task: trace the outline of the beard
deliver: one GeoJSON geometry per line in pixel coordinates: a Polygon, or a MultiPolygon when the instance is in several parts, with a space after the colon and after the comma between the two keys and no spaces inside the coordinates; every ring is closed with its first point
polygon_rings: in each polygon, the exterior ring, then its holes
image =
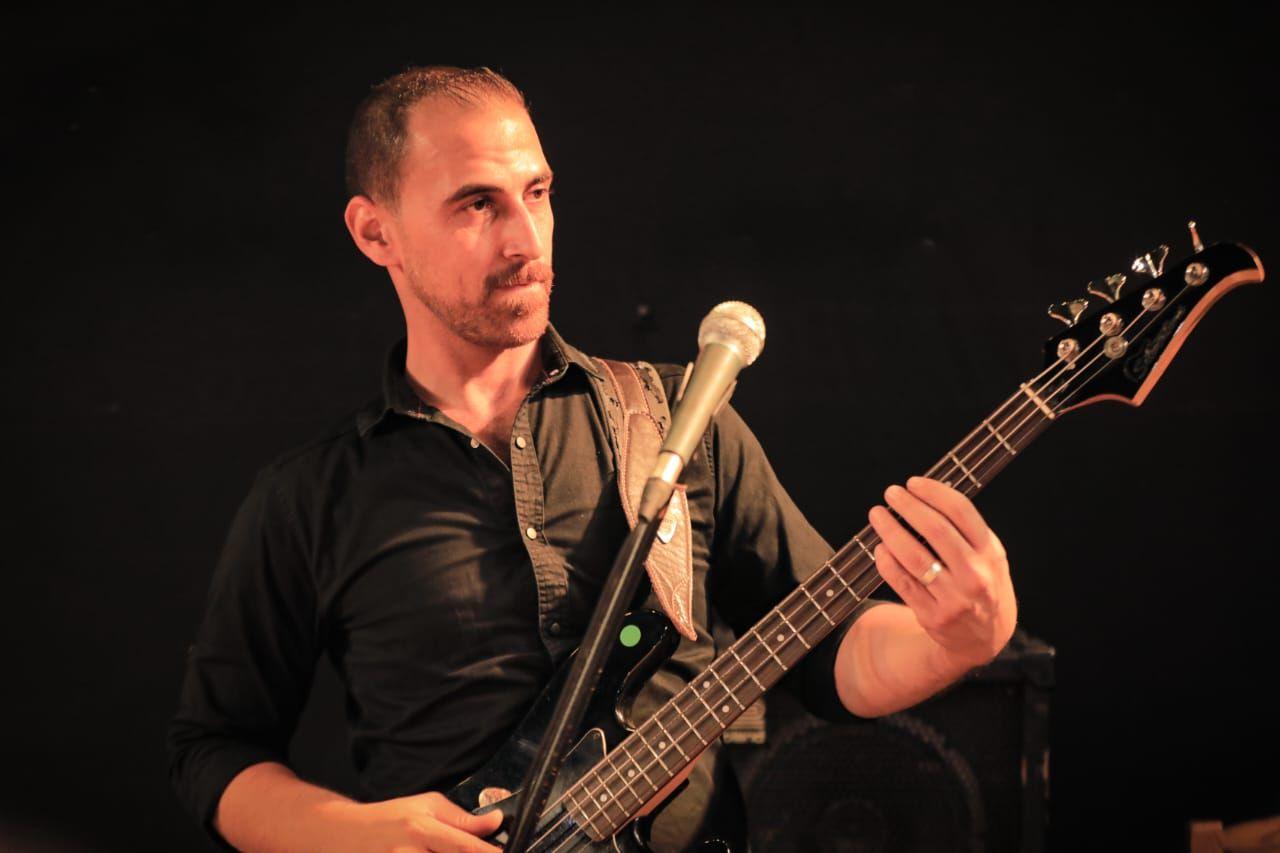
{"type": "Polygon", "coordinates": [[[416,270],[407,270],[410,288],[417,299],[457,336],[474,345],[490,349],[506,349],[522,345],[538,339],[544,334],[549,321],[549,303],[555,274],[549,264],[534,261],[485,277],[483,294],[479,302],[448,298],[426,286],[416,270]]]}

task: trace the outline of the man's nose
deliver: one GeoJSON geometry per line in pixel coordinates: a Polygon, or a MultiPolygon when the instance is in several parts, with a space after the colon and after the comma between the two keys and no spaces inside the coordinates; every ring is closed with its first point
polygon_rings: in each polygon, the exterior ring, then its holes
{"type": "Polygon", "coordinates": [[[533,261],[541,258],[544,252],[543,240],[538,223],[533,214],[525,205],[521,204],[515,207],[507,222],[504,235],[504,256],[510,258],[523,258],[533,261]]]}

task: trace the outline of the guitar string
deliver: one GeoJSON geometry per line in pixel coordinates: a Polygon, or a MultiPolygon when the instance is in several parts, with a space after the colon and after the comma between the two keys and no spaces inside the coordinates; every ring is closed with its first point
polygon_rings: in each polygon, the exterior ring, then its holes
{"type": "MultiPolygon", "coordinates": [[[[692,712],[699,717],[696,723],[688,723],[687,717],[683,712],[680,703],[682,696],[678,695],[672,698],[670,709],[665,708],[653,716],[658,724],[657,728],[664,732],[678,750],[681,741],[692,735],[705,744],[707,740],[701,736],[701,723],[707,721],[708,715],[700,713],[696,705],[692,705],[692,712]],[[679,722],[673,718],[669,723],[674,727],[678,727],[678,733],[675,737],[671,737],[661,720],[661,713],[669,710],[674,711],[677,716],[686,721],[688,727],[687,731],[680,730],[679,722]]],[[[791,628],[791,623],[787,616],[788,602],[784,601],[772,610],[753,628],[753,632],[759,630],[764,630],[765,620],[776,614],[782,625],[767,628],[767,634],[785,625],[791,629],[793,635],[788,639],[785,633],[778,635],[782,638],[778,650],[788,655],[793,650],[791,647],[796,639],[804,639],[804,633],[814,620],[820,617],[830,618],[834,614],[837,621],[841,621],[847,617],[848,613],[841,612],[837,614],[833,609],[825,613],[820,606],[811,603],[814,609],[808,617],[801,616],[797,608],[791,614],[792,619],[803,620],[800,628],[791,628]]],[[[1017,444],[1020,448],[1026,445],[1026,437],[1021,434],[1027,418],[1023,419],[1017,426],[1010,430],[1007,424],[1017,415],[1019,411],[1028,407],[1025,403],[1010,416],[1006,416],[998,422],[1000,426],[1007,434],[1002,438],[998,435],[992,449],[974,464],[971,457],[983,447],[983,441],[967,451],[963,451],[964,446],[973,440],[973,432],[955,448],[952,452],[960,451],[964,452],[964,459],[985,478],[986,474],[985,467],[986,461],[994,451],[1010,441],[1017,444]]],[[[609,755],[604,763],[609,769],[602,773],[598,763],[593,771],[599,781],[604,794],[603,803],[611,804],[624,811],[624,816],[629,816],[630,809],[619,800],[622,794],[621,790],[615,795],[610,785],[613,776],[617,775],[636,800],[635,806],[641,805],[647,800],[637,794],[613,762],[613,756],[609,755]]],[[[596,808],[594,815],[574,800],[574,804],[582,814],[586,824],[591,828],[599,831],[595,824],[603,816],[611,831],[617,822],[609,813],[606,805],[601,805],[597,797],[597,792],[593,789],[588,778],[581,793],[589,794],[589,802],[596,808]]],[[[763,673],[765,665],[771,660],[778,661],[776,654],[761,637],[757,634],[756,638],[762,647],[765,654],[764,660],[757,665],[747,665],[739,658],[739,663],[747,674],[747,678],[741,679],[737,685],[738,690],[746,685],[755,673],[763,673]]],[[[823,582],[814,590],[821,596],[826,588],[841,584],[848,586],[840,575],[834,580],[829,580],[824,576],[823,582]]],[[[863,598],[883,580],[877,576],[869,588],[864,588],[861,594],[850,589],[849,591],[857,598],[853,606],[858,606],[863,598]]],[[[950,468],[952,474],[959,474],[962,468],[955,464],[945,465],[945,458],[942,463],[935,464],[930,472],[941,466],[950,468]]],[[[629,749],[624,747],[620,752],[633,763],[639,764],[630,753],[629,749]]],[[[725,693],[741,707],[741,703],[730,689],[725,684],[725,693]]],[[[725,727],[724,722],[717,717],[714,712],[710,712],[710,717],[714,718],[719,727],[725,727]]],[[[729,707],[725,706],[721,712],[736,719],[737,714],[731,714],[729,707]]],[[[968,492],[970,488],[968,481],[962,481],[962,491],[968,492]]],[[[647,767],[641,766],[641,772],[654,767],[656,763],[650,762],[647,767]]],[[[842,598],[837,601],[841,603],[840,611],[844,610],[843,604],[848,603],[842,598]]],[[[1007,403],[997,409],[997,413],[1008,407],[1007,403]]],[[[645,734],[639,728],[637,732],[643,740],[645,734]]],[[[1052,379],[1042,385],[1041,391],[1051,383],[1052,379]]],[[[755,646],[744,650],[748,656],[755,646]]],[[[716,672],[712,668],[711,672],[723,683],[716,672]]],[[[863,553],[859,550],[857,557],[864,557],[863,553]]],[[[1060,393],[1062,388],[1055,390],[1054,395],[1060,393]]],[[[705,696],[698,701],[705,703],[705,696]]],[[[992,417],[999,418],[999,413],[992,417]]],[[[981,432],[981,427],[974,432],[981,432]]],[[[803,602],[799,602],[801,606],[805,606],[803,602]]],[[[711,684],[708,680],[703,684],[711,684]]],[[[696,749],[696,744],[690,747],[696,749]]],[[[859,577],[855,582],[863,579],[859,577]]],[[[1032,409],[1033,416],[1036,410],[1032,409]]],[[[716,703],[721,701],[718,697],[716,703]]],[[[777,677],[782,677],[780,672],[777,677]]],[[[849,608],[850,614],[853,608],[849,608]]]]}
{"type": "MultiPolygon", "coordinates": [[[[1024,393],[1016,393],[996,409],[993,414],[983,421],[989,425],[991,420],[995,418],[1003,418],[998,425],[1008,433],[1004,434],[999,430],[995,430],[997,435],[989,437],[984,434],[981,425],[973,430],[953,448],[944,459],[934,465],[929,471],[933,471],[941,466],[950,468],[949,476],[961,474],[965,468],[970,466],[973,473],[978,473],[978,469],[982,468],[993,453],[1002,448],[1006,444],[1021,444],[1019,434],[1030,418],[1035,416],[1039,410],[1035,402],[1027,397],[1024,393]],[[1008,423],[1024,410],[1029,410],[1028,416],[1023,418],[1012,430],[1008,430],[1008,423]],[[972,458],[989,441],[993,446],[976,463],[972,462],[972,458]],[[1003,410],[1007,408],[1013,400],[1019,400],[1019,405],[1011,415],[1002,415],[1003,410]],[[967,451],[963,448],[973,440],[976,434],[981,439],[976,446],[967,451]],[[953,455],[958,452],[963,452],[963,459],[956,458],[952,460],[953,455]],[[996,440],[991,443],[991,437],[996,440]],[[962,464],[955,464],[958,460],[962,464]],[[966,466],[966,462],[971,464],[966,466]]],[[[1052,364],[1029,382],[1029,386],[1038,381],[1047,373],[1060,363],[1064,366],[1053,376],[1045,380],[1041,386],[1035,390],[1041,392],[1038,396],[1047,403],[1060,394],[1070,386],[1071,380],[1082,376],[1099,359],[1105,356],[1105,351],[1101,351],[1096,354],[1082,367],[1077,368],[1062,359],[1052,364]],[[1047,395],[1043,394],[1044,389],[1049,388],[1056,379],[1067,371],[1071,371],[1067,381],[1047,395]]],[[[688,728],[673,737],[667,734],[667,739],[673,740],[673,746],[679,748],[679,742],[692,734],[705,744],[705,739],[701,737],[700,724],[710,718],[722,729],[726,727],[715,714],[708,709],[708,713],[704,714],[694,705],[690,706],[693,713],[699,715],[695,723],[689,723],[686,716],[681,712],[679,701],[686,689],[683,689],[668,702],[670,709],[666,705],[653,715],[658,728],[665,731],[660,718],[664,711],[672,710],[685,722],[685,726],[680,726],[680,722],[674,719],[667,722],[678,729],[688,728]]],[[[753,632],[776,612],[781,622],[791,630],[791,637],[787,638],[785,631],[782,635],[784,639],[778,648],[785,653],[789,653],[791,644],[798,638],[804,638],[804,631],[817,619],[825,616],[829,618],[833,612],[824,612],[820,606],[810,603],[814,611],[809,617],[800,617],[799,608],[791,614],[792,618],[803,620],[799,628],[792,628],[784,608],[789,603],[785,600],[768,612],[753,628],[753,632]]],[[[606,792],[606,803],[618,803],[618,799],[613,793],[608,783],[616,775],[638,801],[635,805],[642,805],[646,800],[640,798],[625,780],[618,768],[614,767],[612,763],[612,754],[609,754],[590,771],[596,775],[604,792],[606,792]],[[602,776],[598,769],[600,765],[608,763],[608,771],[602,776]]],[[[772,660],[777,662],[776,654],[763,639],[757,636],[756,640],[764,650],[765,656],[758,666],[749,666],[739,659],[739,664],[747,673],[747,677],[738,682],[735,688],[731,689],[724,685],[726,695],[740,705],[733,691],[744,687],[752,680],[754,674],[765,674],[765,667],[772,660]]],[[[1184,289],[1163,305],[1153,311],[1144,310],[1140,313],[1122,330],[1121,334],[1125,334],[1136,324],[1145,317],[1149,319],[1143,331],[1147,328],[1172,306],[1188,290],[1184,289]]],[[[847,617],[883,580],[873,569],[870,574],[875,575],[873,582],[861,592],[855,592],[851,589],[847,590],[858,598],[848,612],[841,615],[834,621],[841,621],[847,617]]],[[[597,813],[586,819],[586,824],[594,828],[593,824],[602,814],[608,819],[607,811],[605,805],[598,805],[593,791],[588,801],[597,807],[597,813]]],[[[643,772],[649,769],[654,769],[657,765],[656,761],[643,766],[631,755],[627,749],[623,748],[612,752],[620,752],[643,772]]],[[[833,587],[838,584],[848,585],[843,578],[838,576],[833,582],[825,579],[814,591],[825,595],[825,591],[829,585],[833,587]]],[[[982,486],[971,484],[967,478],[961,478],[958,482],[962,484],[962,488],[958,489],[968,495],[976,492],[982,486]]],[[[868,568],[874,563],[859,549],[843,568],[847,569],[853,566],[859,558],[869,559],[868,568]]],[[[1106,337],[1100,337],[1083,349],[1073,361],[1078,361],[1091,349],[1098,343],[1105,343],[1106,337]]],[[[819,572],[826,568],[835,568],[834,564],[841,555],[838,551],[831,559],[817,570],[819,572]]],[[[589,780],[584,778],[583,783],[575,784],[573,788],[581,788],[580,793],[587,794],[590,790],[589,780]]],[[[1065,405],[1067,401],[1079,392],[1079,388],[1070,391],[1062,401],[1054,402],[1055,406],[1065,405]]],[[[723,685],[723,680],[713,669],[716,663],[724,659],[723,654],[707,668],[723,685]]],[[[633,733],[641,736],[641,740],[646,738],[641,730],[648,725],[647,721],[633,733]]],[[[865,569],[861,574],[853,579],[854,583],[861,582],[867,573],[865,569]]],[[[756,648],[753,644],[742,650],[748,654],[756,648]]],[[[735,719],[741,712],[733,714],[731,709],[725,714],[735,719]]],[[[574,805],[585,814],[585,809],[575,800],[574,805]]],[[[800,607],[806,607],[805,603],[796,598],[800,607]]],[[[1033,425],[1033,429],[1047,422],[1047,418],[1038,425],[1033,425]]],[[[841,550],[842,552],[853,543],[846,544],[841,550]]],[[[873,533],[867,538],[876,538],[873,533]]],[[[656,794],[660,787],[649,796],[656,794]]],[[[705,703],[705,695],[700,701],[705,703]]],[[[769,633],[773,633],[775,629],[770,629],[769,633]]],[[[627,807],[619,805],[625,811],[627,807]]],[[[1094,375],[1102,372],[1101,368],[1094,375]]],[[[563,801],[563,796],[556,804],[563,801]]],[[[1004,447],[1007,453],[1009,447],[1004,447]]],[[[684,764],[690,763],[686,760],[684,764]]],[[[789,595],[788,600],[793,596],[789,595]]],[[[778,674],[779,679],[782,673],[778,674]]]]}
{"type": "MultiPolygon", "coordinates": [[[[600,789],[607,793],[605,803],[610,803],[625,811],[629,809],[618,800],[621,790],[615,797],[610,783],[615,775],[636,799],[635,805],[641,805],[661,788],[656,788],[647,798],[637,795],[620,771],[613,763],[614,753],[621,752],[626,760],[630,760],[647,777],[647,771],[657,767],[657,761],[652,761],[642,766],[625,746],[608,756],[591,771],[595,774],[600,784],[600,789]],[[607,764],[608,770],[603,772],[599,769],[602,764],[607,764]]],[[[848,608],[847,612],[843,612],[847,599],[834,599],[836,607],[825,610],[813,604],[813,612],[807,617],[800,616],[798,610],[791,612],[791,618],[802,620],[802,626],[794,631],[791,639],[784,638],[783,644],[778,648],[785,653],[789,651],[786,647],[797,637],[803,637],[805,631],[814,621],[825,613],[829,616],[834,615],[836,622],[845,619],[852,612],[853,607],[848,608]]],[[[584,823],[591,828],[600,831],[595,824],[603,815],[612,828],[613,821],[608,813],[607,806],[601,805],[598,799],[598,791],[592,789],[590,779],[585,779],[586,786],[575,786],[581,788],[580,793],[589,795],[588,800],[596,810],[593,814],[573,797],[571,799],[572,803],[582,814],[584,823]]],[[[765,659],[758,665],[749,665],[740,660],[739,664],[747,675],[739,681],[734,688],[730,688],[713,668],[708,670],[724,685],[726,695],[740,705],[736,698],[734,691],[739,690],[750,682],[755,674],[764,673],[764,665],[774,659],[772,653],[768,651],[767,643],[759,641],[765,648],[765,659]]],[[[700,737],[702,723],[713,717],[722,728],[724,724],[714,713],[702,713],[695,704],[691,704],[691,712],[698,716],[697,722],[688,725],[686,731],[682,725],[678,734],[670,740],[677,743],[691,736],[700,737]]],[[[673,698],[669,708],[664,707],[660,712],[654,715],[657,722],[661,723],[661,713],[669,710],[675,712],[677,716],[685,717],[679,702],[683,695],[679,695],[673,698]]],[[[827,580],[824,575],[824,581],[813,590],[823,597],[828,587],[835,587],[843,582],[840,578],[827,580]]],[[[776,611],[780,620],[785,624],[787,617],[787,602],[785,601],[766,614],[766,619],[776,611]]],[[[1005,438],[1022,444],[1022,436],[1018,435],[1018,430],[1014,430],[1005,438]]],[[[869,590],[863,590],[863,594],[855,593],[860,599],[852,606],[856,607],[869,590]]],[[[749,658],[755,646],[743,650],[749,658]]],[[[674,727],[680,725],[674,718],[668,722],[674,727]]],[[[643,726],[636,731],[644,739],[643,726]]],[[[722,657],[712,665],[726,659],[727,655],[722,657]]],[[[1008,417],[1001,425],[1007,427],[1008,417]]],[[[731,674],[726,674],[730,679],[735,677],[731,674]]],[[[756,626],[763,625],[764,619],[756,626]]],[[[731,714],[722,711],[727,717],[731,714]]],[[[716,698],[717,703],[723,700],[716,698]]],[[[878,585],[880,579],[874,585],[878,585]]],[[[731,715],[736,718],[737,714],[731,715]]],[[[770,633],[775,629],[771,628],[770,633]]]]}
{"type": "MultiPolygon", "coordinates": [[[[552,805],[552,808],[562,803],[564,799],[571,799],[574,806],[582,812],[584,821],[590,828],[597,829],[594,825],[601,815],[607,815],[607,805],[601,805],[599,799],[600,791],[605,792],[606,796],[604,803],[618,803],[617,798],[614,794],[610,783],[615,777],[630,790],[630,785],[620,769],[613,765],[612,753],[621,752],[626,760],[630,761],[648,779],[648,770],[656,770],[659,763],[658,759],[649,760],[647,764],[642,764],[631,754],[630,749],[621,744],[623,748],[614,750],[593,768],[589,773],[594,774],[599,781],[599,789],[594,788],[589,778],[565,791],[564,795],[552,805]],[[595,813],[588,816],[588,810],[579,803],[573,793],[574,788],[596,809],[595,813]],[[608,769],[602,772],[599,768],[603,763],[608,769]]],[[[672,697],[669,706],[665,706],[653,715],[654,726],[648,722],[637,728],[633,734],[639,735],[639,739],[648,745],[649,736],[654,736],[658,732],[651,732],[646,736],[644,729],[662,728],[662,717],[665,712],[673,712],[674,716],[668,723],[679,730],[679,734],[674,737],[666,737],[663,742],[668,739],[678,746],[682,740],[692,735],[696,738],[701,735],[701,724],[710,719],[714,719],[718,725],[722,725],[718,717],[710,709],[703,711],[697,707],[699,702],[705,702],[705,698],[697,699],[696,691],[691,691],[696,701],[690,704],[691,713],[697,718],[692,725],[680,725],[675,718],[683,716],[680,702],[686,689],[682,689],[677,695],[672,697]]],[[[758,642],[765,648],[765,659],[758,665],[750,665],[739,658],[738,664],[746,674],[733,688],[729,688],[720,674],[714,671],[715,664],[728,658],[727,652],[711,664],[707,670],[723,684],[726,697],[741,705],[737,700],[735,693],[749,683],[754,676],[764,672],[764,665],[773,660],[773,656],[768,650],[768,644],[757,638],[758,642]]],[[[801,616],[798,608],[790,614],[792,619],[802,619],[802,625],[792,632],[792,638],[783,640],[783,646],[789,645],[796,636],[803,636],[805,630],[812,625],[814,620],[823,616],[824,612],[822,608],[816,605],[812,605],[814,611],[807,617],[801,616]]],[[[1000,428],[1005,431],[1005,438],[1011,441],[1017,440],[1017,430],[1008,430],[1007,423],[1017,414],[1016,410],[1013,415],[1004,415],[1002,420],[998,421],[1000,428]]],[[[824,597],[828,587],[836,587],[843,581],[837,578],[828,580],[824,578],[823,583],[812,591],[824,597]]],[[[1025,395],[1019,393],[1004,402],[988,420],[1001,417],[1000,413],[1016,400],[1027,401],[1025,395]]],[[[765,620],[776,612],[782,621],[786,621],[787,617],[786,608],[787,603],[785,600],[766,614],[765,620]]],[[[827,563],[815,570],[815,574],[826,568],[834,568],[833,564],[840,555],[838,551],[827,563]]],[[[960,449],[964,444],[971,440],[974,434],[982,431],[980,427],[968,435],[953,451],[960,449]]],[[[1058,363],[1054,363],[1033,378],[1032,382],[1039,381],[1044,374],[1050,372],[1058,363]]],[[[846,613],[835,615],[829,608],[826,612],[829,616],[834,615],[834,621],[838,622],[850,615],[846,613]]],[[[637,799],[637,805],[641,805],[647,801],[631,790],[631,795],[637,799]]],[[[755,649],[754,645],[749,648],[741,649],[749,658],[755,649]]],[[[859,599],[854,606],[860,604],[865,595],[855,592],[859,599]]],[[[737,679],[734,675],[726,673],[727,677],[737,679]]],[[[722,712],[727,718],[732,712],[722,712]]],[[[719,704],[723,699],[717,698],[715,704],[719,704]]],[[[1046,386],[1056,376],[1045,382],[1046,386]]],[[[833,598],[833,603],[843,600],[833,598]]],[[[649,796],[657,793],[658,787],[649,796]]],[[[761,623],[757,623],[757,627],[764,622],[762,618],[761,623]]],[[[617,807],[625,809],[620,803],[617,807]]],[[[706,676],[705,672],[698,677],[706,676]]],[[[742,639],[749,638],[749,634],[742,639]]],[[[970,451],[969,455],[976,451],[970,451]]],[[[780,649],[785,650],[781,645],[780,649]]]]}
{"type": "MultiPolygon", "coordinates": [[[[1026,418],[1010,431],[1008,424],[1018,413],[1024,409],[1030,408],[1033,415],[1037,410],[1024,394],[1019,393],[1015,395],[999,407],[987,420],[1002,418],[999,422],[1000,428],[1004,430],[1003,439],[997,437],[992,452],[1000,447],[1004,440],[1025,446],[1022,441],[1021,431],[1026,422],[1026,418]],[[1002,415],[1003,410],[1007,409],[1013,400],[1019,400],[1020,406],[1010,415],[1002,415]]],[[[600,788],[605,794],[604,804],[613,804],[627,812],[628,808],[620,803],[618,799],[622,792],[615,795],[610,785],[610,781],[616,776],[627,788],[636,799],[635,805],[642,805],[646,800],[636,793],[622,775],[620,770],[613,764],[611,753],[591,771],[599,780],[600,788]],[[599,769],[602,763],[608,766],[608,770],[602,773],[599,769]]],[[[593,824],[603,815],[611,827],[614,822],[608,814],[607,805],[601,805],[597,795],[597,791],[593,790],[590,779],[583,779],[584,784],[574,786],[581,788],[580,793],[588,795],[588,802],[595,806],[596,812],[588,816],[588,810],[573,798],[573,803],[583,815],[586,825],[599,831],[593,824]]],[[[740,680],[733,690],[724,685],[726,695],[740,705],[733,691],[744,687],[752,680],[756,674],[763,674],[765,670],[765,665],[777,658],[762,638],[756,637],[757,641],[762,646],[765,653],[764,660],[758,665],[749,665],[739,658],[739,666],[747,673],[747,677],[740,680]]],[[[800,616],[798,609],[790,614],[792,618],[803,620],[800,628],[792,630],[792,637],[788,639],[784,634],[779,649],[785,653],[789,651],[788,646],[798,637],[803,637],[806,629],[817,619],[824,616],[828,618],[835,612],[831,610],[825,611],[817,605],[813,605],[813,612],[807,617],[800,616]]],[[[715,720],[718,726],[725,727],[720,719],[708,708],[709,713],[703,714],[694,703],[691,707],[692,711],[698,718],[694,724],[687,724],[687,731],[681,731],[674,737],[667,736],[675,746],[679,746],[680,741],[691,735],[705,742],[701,735],[701,723],[705,722],[709,717],[715,720]]],[[[665,731],[665,727],[661,725],[661,717],[663,712],[674,711],[676,715],[682,718],[687,717],[682,712],[680,701],[683,697],[684,690],[673,697],[668,707],[664,707],[653,715],[658,728],[665,731]]],[[[647,778],[647,770],[656,768],[658,762],[652,761],[645,765],[641,765],[630,753],[629,749],[625,747],[613,752],[622,752],[624,757],[636,765],[647,778]]],[[[766,615],[756,627],[763,625],[765,620],[776,613],[782,623],[787,624],[787,601],[783,601],[766,615]]],[[[839,576],[833,580],[828,580],[824,575],[824,581],[813,591],[825,596],[825,590],[829,587],[834,587],[839,584],[849,585],[839,576]]],[[[964,453],[964,461],[968,461],[976,468],[980,468],[989,456],[990,452],[977,463],[971,463],[972,456],[984,445],[980,442],[977,446],[964,453]]],[[[853,606],[858,606],[861,602],[882,580],[877,576],[874,582],[860,593],[849,589],[858,599],[853,606]]],[[[951,452],[963,451],[964,446],[973,440],[975,434],[982,435],[982,427],[979,427],[966,436],[951,452]]],[[[709,671],[723,684],[723,680],[714,669],[715,664],[726,659],[727,655],[720,658],[709,667],[709,671]]],[[[643,729],[649,726],[646,722],[646,726],[638,727],[635,733],[639,735],[641,740],[648,741],[643,729]]],[[[835,556],[816,571],[829,567],[833,568],[839,554],[835,556]]],[[[837,614],[835,621],[842,621],[851,613],[853,608],[849,608],[849,612],[837,614]]],[[[1056,362],[1031,381],[1037,382],[1044,374],[1049,372],[1057,364],[1056,362]]],[[[1044,382],[1039,390],[1046,388],[1058,377],[1055,375],[1044,382]]],[[[753,645],[742,650],[749,656],[757,648],[753,645]]],[[[674,718],[668,722],[679,729],[685,729],[674,718]]],[[[960,473],[960,468],[952,463],[953,473],[960,473]]],[[[737,714],[722,710],[726,715],[736,718],[737,714]]],[[[844,599],[836,599],[837,603],[844,602],[844,599]]],[[[858,557],[864,556],[859,549],[858,557]]],[[[660,788],[649,795],[651,798],[660,788]]],[[[805,605],[796,598],[801,607],[805,605]]],[[[705,697],[698,700],[705,703],[705,697]]],[[[855,583],[863,578],[855,578],[855,583]]],[[[968,488],[968,481],[963,484],[968,488]]],[[[776,629],[770,628],[769,633],[776,629]]],[[[693,697],[697,698],[696,690],[693,697]]],[[[867,536],[865,530],[862,535],[867,536]]],[[[715,700],[718,704],[721,699],[715,700]]],[[[934,468],[938,467],[937,463],[934,468]]]]}
{"type": "MultiPolygon", "coordinates": [[[[1021,411],[1030,406],[1034,410],[1034,405],[1023,393],[1017,393],[1004,402],[985,421],[998,420],[1000,430],[996,430],[1003,438],[997,437],[995,447],[999,447],[1003,441],[1019,441],[1018,435],[1025,420],[1012,430],[1008,429],[1008,423],[1021,411]],[[1019,401],[1019,407],[1011,414],[1003,414],[1014,400],[1019,401]]],[[[600,788],[605,794],[605,803],[618,803],[617,796],[621,796],[621,790],[616,797],[609,783],[616,776],[637,800],[637,805],[641,805],[646,801],[632,789],[620,770],[612,764],[612,756],[606,756],[592,771],[599,781],[600,788]],[[598,768],[603,764],[607,764],[608,769],[602,773],[598,768]]],[[[715,664],[727,658],[727,653],[712,663],[708,669],[722,684],[727,697],[740,706],[742,704],[737,698],[734,691],[743,687],[756,675],[764,672],[764,665],[776,657],[763,639],[757,636],[756,640],[763,648],[766,656],[759,666],[748,665],[740,659],[739,666],[747,673],[747,677],[738,682],[735,688],[729,688],[714,669],[715,664]]],[[[701,737],[701,724],[709,719],[713,719],[720,728],[726,727],[717,715],[708,707],[706,714],[698,708],[696,703],[690,703],[691,712],[698,718],[692,723],[685,722],[684,727],[674,718],[668,722],[680,732],[676,737],[666,737],[673,741],[673,746],[679,747],[682,740],[692,735],[705,743],[705,739],[701,737]]],[[[787,639],[785,631],[779,649],[787,653],[789,644],[797,637],[803,638],[805,630],[812,625],[814,620],[824,616],[830,617],[832,613],[824,611],[819,605],[810,603],[814,611],[807,617],[801,616],[798,608],[790,613],[790,619],[803,620],[800,628],[791,628],[791,637],[787,639]]],[[[596,813],[586,818],[587,810],[575,801],[574,805],[584,814],[585,822],[595,828],[594,823],[602,815],[607,815],[607,807],[600,804],[598,791],[593,788],[589,779],[583,779],[586,784],[577,786],[581,788],[580,793],[585,794],[587,799],[596,809],[596,813]]],[[[683,721],[688,719],[680,702],[686,689],[682,689],[669,703],[652,716],[658,728],[664,730],[661,718],[664,712],[671,711],[683,721]]],[[[964,452],[965,461],[970,461],[973,454],[981,448],[982,444],[968,451],[963,451],[964,446],[972,441],[975,435],[984,436],[980,425],[954,447],[949,455],[954,455],[957,451],[964,452]]],[[[776,613],[781,622],[790,628],[787,610],[788,601],[784,601],[768,612],[765,616],[755,627],[759,628],[768,619],[776,613]]],[[[647,777],[646,770],[656,769],[657,761],[642,765],[631,755],[629,749],[625,747],[613,752],[622,752],[624,757],[629,760],[647,777]]],[[[843,583],[843,578],[838,577],[834,580],[828,580],[824,577],[822,584],[813,590],[821,596],[825,596],[827,588],[843,583]]],[[[1043,376],[1053,370],[1061,361],[1061,359],[1046,368],[1028,384],[1039,382],[1043,376]]],[[[827,563],[817,569],[815,573],[827,568],[834,568],[834,564],[841,555],[838,551],[827,563]]],[[[860,593],[849,588],[849,591],[859,599],[853,606],[857,607],[866,596],[867,591],[860,593]]],[[[1048,387],[1066,368],[1064,367],[1044,382],[1041,388],[1048,387]]],[[[642,729],[649,726],[646,724],[638,728],[634,733],[647,743],[647,737],[642,729]]],[[[692,690],[693,696],[697,701],[706,705],[706,696],[698,698],[696,690],[692,690]]],[[[722,714],[736,718],[737,714],[733,714],[731,708],[727,711],[722,708],[722,714]]],[[[756,648],[753,644],[750,648],[744,648],[743,651],[749,656],[756,648]]],[[[850,615],[846,613],[839,615],[834,621],[838,622],[850,615]]],[[[986,457],[973,466],[978,468],[986,457]]],[[[723,700],[717,697],[716,705],[723,700]]],[[[771,628],[767,633],[771,633],[777,629],[771,628]]],[[[865,529],[861,536],[867,537],[865,529]]],[[[853,543],[849,543],[844,547],[849,548],[853,543]]],[[[953,465],[956,472],[960,469],[953,465]]],[[[805,605],[797,600],[801,607],[805,605]]],[[[618,808],[627,808],[621,804],[618,808]]],[[[750,635],[743,635],[745,639],[750,635]]],[[[874,585],[878,586],[879,580],[874,585]]]]}

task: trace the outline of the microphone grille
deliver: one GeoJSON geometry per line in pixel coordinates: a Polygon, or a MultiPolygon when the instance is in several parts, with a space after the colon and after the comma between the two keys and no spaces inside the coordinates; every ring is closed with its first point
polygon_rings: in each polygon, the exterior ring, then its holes
{"type": "Polygon", "coordinates": [[[747,303],[736,301],[726,301],[714,307],[705,317],[699,327],[698,342],[700,349],[713,342],[733,348],[741,357],[744,366],[752,364],[759,356],[763,348],[765,337],[765,324],[758,311],[747,303]]]}

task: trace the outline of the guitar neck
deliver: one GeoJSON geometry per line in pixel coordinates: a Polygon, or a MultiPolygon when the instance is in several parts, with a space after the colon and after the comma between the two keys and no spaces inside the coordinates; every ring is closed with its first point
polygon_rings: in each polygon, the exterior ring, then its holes
{"type": "MultiPolygon", "coordinates": [[[[1088,300],[1072,299],[1049,310],[1068,327],[1046,343],[1047,367],[1028,381],[925,473],[971,496],[982,489],[1061,413],[1105,399],[1141,404],[1190,332],[1212,304],[1237,285],[1263,281],[1262,263],[1249,248],[1227,242],[1205,248],[1190,222],[1194,254],[1166,269],[1167,245],[1135,259],[1131,270],[1146,277],[1143,287],[1125,290],[1127,276],[1119,273],[1086,288],[1102,302],[1101,310],[1086,317],[1088,300]]],[[[744,711],[865,602],[882,581],[875,567],[874,550],[880,539],[865,527],[703,671],[567,791],[561,801],[585,834],[600,842],[617,832],[744,711]]]]}
{"type": "MultiPolygon", "coordinates": [[[[866,526],[774,608],[565,793],[563,802],[576,822],[596,841],[605,840],[631,821],[649,800],[724,732],[727,727],[856,610],[883,581],[876,568],[873,552],[880,539],[866,526]]],[[[1054,399],[1064,391],[1037,377],[1017,391],[926,472],[926,476],[946,482],[968,496],[976,494],[1054,420],[1054,399]]]]}

